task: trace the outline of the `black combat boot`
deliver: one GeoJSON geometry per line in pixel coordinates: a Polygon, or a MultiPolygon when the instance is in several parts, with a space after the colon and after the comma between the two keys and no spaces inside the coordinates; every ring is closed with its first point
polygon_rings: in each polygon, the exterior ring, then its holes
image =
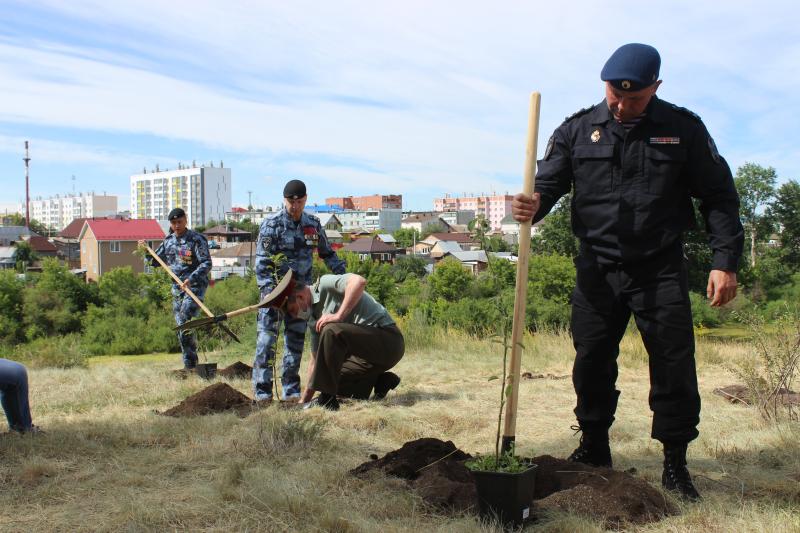
{"type": "Polygon", "coordinates": [[[373,400],[380,400],[385,398],[389,391],[395,389],[401,381],[401,378],[392,372],[385,372],[378,377],[374,386],[374,391],[373,400]]]}
{"type": "Polygon", "coordinates": [[[701,497],[693,485],[691,477],[686,465],[686,455],[688,442],[664,442],[664,459],[662,479],[662,486],[666,489],[676,493],[685,500],[690,501],[699,501],[701,497]]]}
{"type": "Polygon", "coordinates": [[[600,467],[612,468],[612,461],[609,444],[608,429],[604,428],[591,427],[587,425],[585,427],[573,426],[572,429],[582,432],[579,447],[573,451],[571,455],[566,459],[570,462],[576,462],[590,465],[600,467]]]}

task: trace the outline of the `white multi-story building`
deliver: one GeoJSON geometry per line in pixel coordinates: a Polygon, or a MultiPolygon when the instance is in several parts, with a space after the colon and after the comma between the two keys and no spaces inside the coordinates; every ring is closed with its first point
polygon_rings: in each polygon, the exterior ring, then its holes
{"type": "Polygon", "coordinates": [[[501,222],[506,215],[511,213],[511,204],[513,199],[513,195],[494,195],[452,197],[447,195],[443,198],[438,198],[434,200],[434,211],[441,212],[461,211],[463,210],[474,211],[475,215],[482,215],[489,223],[492,230],[500,230],[501,226],[501,222]]]}
{"type": "Polygon", "coordinates": [[[186,212],[189,227],[207,224],[211,221],[223,221],[227,212],[231,212],[232,198],[231,168],[203,166],[182,167],[172,170],[158,170],[130,176],[131,192],[131,218],[165,220],[172,209],[180,207],[186,212]]]}
{"type": "MultiPolygon", "coordinates": [[[[117,213],[118,199],[116,195],[97,195],[93,192],[64,195],[57,195],[53,197],[43,199],[39,197],[30,201],[30,213],[32,218],[38,221],[50,229],[56,231],[60,231],[76,218],[85,218],[113,216],[117,213]]],[[[23,213],[25,206],[21,206],[23,213]]]]}
{"type": "Polygon", "coordinates": [[[336,212],[336,216],[340,221],[342,225],[342,231],[347,232],[359,228],[370,232],[379,231],[386,233],[392,233],[401,228],[402,209],[368,209],[366,210],[345,210],[336,212]]]}

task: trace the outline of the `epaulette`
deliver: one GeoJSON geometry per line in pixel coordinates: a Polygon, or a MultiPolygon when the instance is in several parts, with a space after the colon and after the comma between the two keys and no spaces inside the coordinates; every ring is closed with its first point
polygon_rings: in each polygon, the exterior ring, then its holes
{"type": "Polygon", "coordinates": [[[702,122],[702,120],[697,114],[686,108],[678,106],[674,104],[670,103],[671,108],[675,111],[692,118],[699,122],[702,122]]]}
{"type": "Polygon", "coordinates": [[[594,106],[590,107],[589,107],[581,109],[573,114],[565,118],[564,122],[568,122],[573,119],[586,114],[590,112],[594,109],[594,106]]]}

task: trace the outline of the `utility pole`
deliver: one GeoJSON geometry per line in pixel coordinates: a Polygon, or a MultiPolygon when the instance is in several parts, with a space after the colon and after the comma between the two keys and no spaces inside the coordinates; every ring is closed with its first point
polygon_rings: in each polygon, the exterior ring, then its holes
{"type": "Polygon", "coordinates": [[[26,228],[30,228],[30,220],[29,197],[29,163],[30,159],[28,150],[29,148],[29,142],[26,140],[24,144],[25,148],[25,156],[23,160],[25,164],[25,171],[26,193],[26,228]]]}
{"type": "Polygon", "coordinates": [[[248,195],[248,210],[251,211],[253,210],[252,203],[252,191],[247,191],[248,195]]]}

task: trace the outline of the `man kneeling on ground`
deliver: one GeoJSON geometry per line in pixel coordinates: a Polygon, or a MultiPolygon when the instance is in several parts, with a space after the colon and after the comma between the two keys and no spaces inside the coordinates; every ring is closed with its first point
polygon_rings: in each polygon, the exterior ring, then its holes
{"type": "Polygon", "coordinates": [[[308,407],[319,406],[332,410],[339,410],[338,396],[368,399],[374,388],[373,399],[381,399],[399,384],[400,378],[389,370],[400,361],[404,353],[404,340],[402,334],[385,308],[365,291],[366,280],[357,274],[323,275],[313,286],[297,286],[286,302],[286,311],[294,317],[307,318],[310,331],[312,359],[309,364],[309,377],[300,401],[308,407]],[[321,394],[311,400],[317,390],[321,394]]]}

